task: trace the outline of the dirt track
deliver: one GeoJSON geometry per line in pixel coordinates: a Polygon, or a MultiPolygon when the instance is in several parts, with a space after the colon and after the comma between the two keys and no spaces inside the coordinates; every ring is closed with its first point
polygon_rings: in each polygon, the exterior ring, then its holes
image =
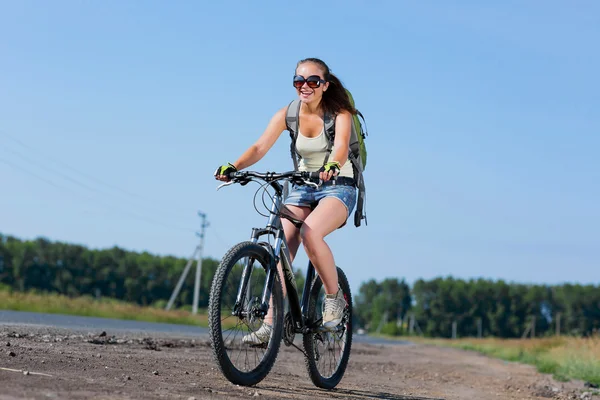
{"type": "Polygon", "coordinates": [[[495,360],[470,352],[419,345],[354,345],[347,373],[337,389],[328,392],[314,387],[305,371],[302,353],[284,345],[274,369],[266,379],[255,387],[238,387],[225,380],[214,365],[206,338],[192,339],[160,334],[141,336],[136,334],[114,335],[109,332],[80,332],[62,329],[18,326],[0,326],[0,400],[31,399],[218,399],[239,398],[284,399],[546,399],[600,399],[600,396],[587,396],[582,382],[559,383],[548,376],[537,373],[532,367],[495,360]]]}

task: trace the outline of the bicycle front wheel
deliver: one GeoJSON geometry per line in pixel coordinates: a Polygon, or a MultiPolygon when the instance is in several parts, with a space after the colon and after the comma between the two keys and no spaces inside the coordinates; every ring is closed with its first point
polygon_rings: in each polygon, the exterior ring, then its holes
{"type": "Polygon", "coordinates": [[[210,336],[214,357],[221,371],[230,382],[245,386],[255,385],[266,377],[275,362],[280,346],[283,327],[283,299],[281,282],[275,269],[270,305],[270,329],[264,329],[265,316],[260,313],[262,295],[266,281],[266,273],[269,268],[271,257],[266,249],[251,242],[242,242],[227,252],[217,269],[213,280],[210,294],[208,314],[210,336]],[[241,302],[236,305],[236,299],[242,283],[242,274],[247,264],[249,274],[247,288],[243,292],[241,302]]]}
{"type": "Polygon", "coordinates": [[[312,382],[318,387],[326,389],[332,389],[338,385],[344,375],[349,359],[352,341],[352,318],[353,304],[349,284],[343,271],[337,266],[338,282],[347,304],[344,310],[344,314],[341,322],[335,330],[325,330],[322,326],[322,311],[325,292],[321,279],[317,276],[311,288],[307,314],[307,324],[311,327],[310,332],[303,335],[303,342],[306,353],[306,366],[312,382]]]}

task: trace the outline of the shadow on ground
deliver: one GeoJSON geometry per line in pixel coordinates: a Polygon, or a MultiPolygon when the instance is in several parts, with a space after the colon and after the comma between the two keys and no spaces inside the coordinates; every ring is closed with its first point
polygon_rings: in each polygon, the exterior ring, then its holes
{"type": "MultiPolygon", "coordinates": [[[[363,400],[371,399],[394,400],[444,400],[443,398],[406,395],[396,394],[378,391],[367,391],[352,389],[336,389],[328,391],[317,388],[311,388],[305,387],[300,389],[311,398],[321,398],[322,394],[327,394],[327,397],[333,399],[350,399],[363,400]]],[[[261,385],[262,386],[256,388],[266,392],[285,394],[296,395],[298,394],[298,390],[287,389],[279,387],[261,385]]]]}

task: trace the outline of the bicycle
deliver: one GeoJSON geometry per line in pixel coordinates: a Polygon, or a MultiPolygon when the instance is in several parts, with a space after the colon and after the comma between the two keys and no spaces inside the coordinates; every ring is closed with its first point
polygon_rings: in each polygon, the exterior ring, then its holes
{"type": "Polygon", "coordinates": [[[347,304],[341,323],[333,330],[323,328],[321,303],[325,294],[320,277],[316,273],[312,261],[308,263],[301,299],[298,291],[281,220],[286,218],[299,227],[302,223],[283,211],[283,186],[279,181],[286,180],[292,184],[319,186],[313,181],[318,179],[318,173],[294,171],[284,173],[240,171],[229,174],[230,180],[218,188],[235,183],[245,185],[256,178],[264,181],[260,188],[271,187],[275,190],[266,226],[262,228],[252,228],[251,240],[238,243],[226,252],[215,273],[210,291],[208,314],[210,338],[214,357],[223,375],[232,383],[245,386],[252,386],[263,380],[271,371],[279,352],[282,338],[286,346],[293,346],[303,353],[308,374],[315,386],[326,389],[333,389],[341,380],[348,364],[352,343],[352,296],[346,276],[341,268],[337,267],[339,286],[342,290],[347,304]],[[270,307],[272,308],[272,329],[267,343],[256,345],[243,343],[243,338],[260,328],[270,307]],[[281,260],[284,283],[287,290],[288,310],[284,317],[284,303],[281,278],[276,267],[281,260]],[[304,350],[293,343],[297,334],[301,334],[304,350]],[[272,236],[275,244],[259,239],[272,236]],[[232,302],[232,307],[222,307],[224,301],[232,302]],[[232,290],[226,289],[230,278],[232,290]]]}

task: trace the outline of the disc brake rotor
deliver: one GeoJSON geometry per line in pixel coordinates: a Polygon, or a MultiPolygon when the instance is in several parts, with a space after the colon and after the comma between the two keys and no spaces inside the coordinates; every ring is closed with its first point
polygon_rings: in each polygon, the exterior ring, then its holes
{"type": "Polygon", "coordinates": [[[260,306],[260,300],[256,297],[250,301],[248,305],[248,310],[249,310],[248,314],[247,323],[248,327],[253,331],[257,330],[261,327],[263,323],[263,319],[257,315],[256,311],[260,306]]]}
{"type": "Polygon", "coordinates": [[[285,314],[284,321],[283,339],[286,346],[288,346],[292,345],[295,337],[295,330],[294,328],[291,314],[289,312],[285,314]]]}

